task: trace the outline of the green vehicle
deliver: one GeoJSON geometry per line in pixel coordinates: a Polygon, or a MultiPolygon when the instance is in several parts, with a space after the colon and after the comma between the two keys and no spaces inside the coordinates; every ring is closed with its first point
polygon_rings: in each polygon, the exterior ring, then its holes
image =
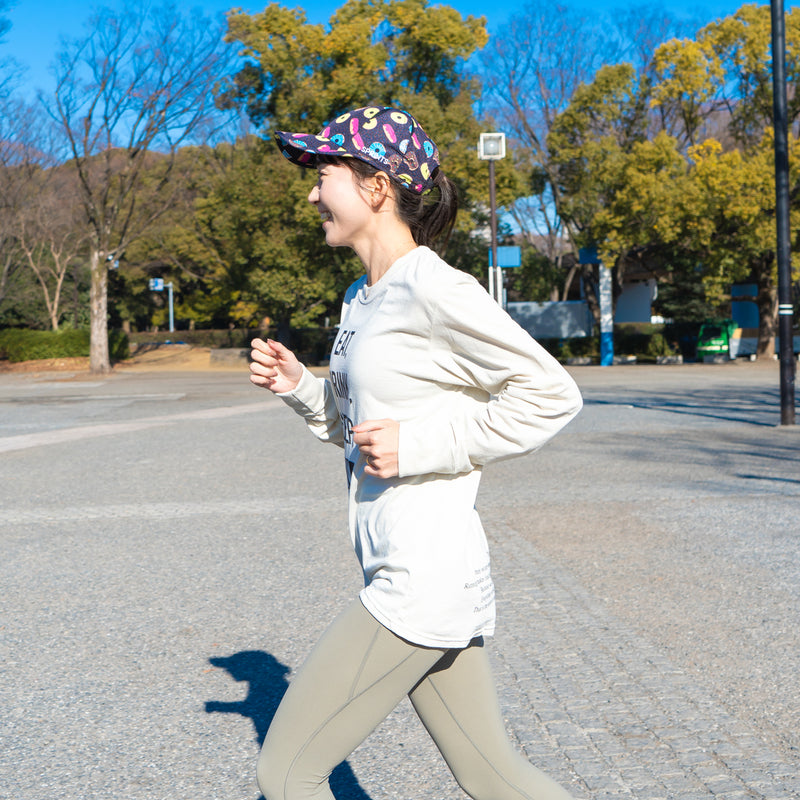
{"type": "Polygon", "coordinates": [[[735,332],[738,328],[738,324],[732,319],[718,320],[707,320],[702,324],[699,332],[696,353],[697,361],[703,361],[706,357],[723,356],[731,359],[736,358],[736,345],[738,341],[734,344],[735,332]]]}

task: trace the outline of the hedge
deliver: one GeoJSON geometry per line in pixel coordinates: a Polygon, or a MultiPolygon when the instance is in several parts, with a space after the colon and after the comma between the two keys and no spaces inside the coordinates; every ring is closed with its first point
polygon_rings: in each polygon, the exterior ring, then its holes
{"type": "MultiPolygon", "coordinates": [[[[643,324],[622,324],[614,326],[614,354],[622,356],[635,356],[639,362],[655,362],[659,356],[675,355],[680,351],[678,341],[674,341],[674,337],[669,336],[672,332],[659,325],[643,324]]],[[[587,357],[599,362],[600,352],[600,341],[598,335],[586,337],[565,339],[539,339],[539,343],[560,361],[565,362],[570,358],[587,357]]]]}
{"type": "Polygon", "coordinates": [[[207,329],[181,330],[172,332],[162,331],[154,332],[150,331],[130,332],[129,337],[131,343],[138,346],[160,344],[186,344],[200,347],[219,348],[244,348],[249,347],[250,340],[265,333],[254,328],[233,328],[231,329],[207,329]]]}
{"type": "MultiPolygon", "coordinates": [[[[266,330],[251,328],[238,328],[236,329],[206,329],[184,330],[172,332],[132,332],[129,339],[134,346],[145,348],[149,345],[172,344],[186,344],[200,347],[249,349],[252,338],[277,338],[277,330],[273,328],[266,330]]],[[[303,362],[309,364],[317,364],[326,363],[337,331],[336,327],[319,327],[310,328],[295,328],[291,330],[289,345],[303,362]]]]}
{"type": "MultiPolygon", "coordinates": [[[[252,339],[258,337],[277,337],[276,329],[231,328],[227,329],[202,329],[171,332],[135,332],[130,334],[131,343],[142,346],[170,343],[179,343],[212,348],[231,348],[248,349],[252,339]]],[[[655,362],[658,356],[675,354],[678,350],[676,338],[671,331],[662,325],[644,324],[623,324],[614,326],[614,350],[617,355],[635,356],[639,362],[655,362]]],[[[315,327],[309,328],[292,329],[289,345],[303,362],[309,364],[326,364],[336,333],[336,328],[315,327]]],[[[563,362],[575,357],[587,357],[599,362],[599,336],[590,337],[563,339],[542,339],[538,340],[550,353],[563,362]]]]}
{"type": "MultiPolygon", "coordinates": [[[[90,352],[90,336],[88,330],[67,329],[56,331],[42,331],[22,329],[0,329],[0,359],[6,359],[13,363],[34,360],[77,357],[88,357],[90,352]]],[[[121,331],[109,331],[109,351],[111,360],[116,361],[129,357],[130,353],[127,335],[121,331]]]]}

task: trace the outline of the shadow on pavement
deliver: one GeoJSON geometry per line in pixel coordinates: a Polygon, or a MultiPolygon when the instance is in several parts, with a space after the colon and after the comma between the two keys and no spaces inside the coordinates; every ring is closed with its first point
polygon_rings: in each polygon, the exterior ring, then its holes
{"type": "Polygon", "coordinates": [[[780,397],[777,391],[766,390],[724,389],[717,388],[709,391],[661,392],[646,394],[633,390],[612,399],[593,397],[590,391],[584,399],[586,405],[607,406],[629,405],[635,408],[759,426],[776,427],[780,417],[780,397]]]}
{"type": "MultiPolygon", "coordinates": [[[[206,713],[235,713],[252,720],[259,746],[263,744],[269,725],[288,686],[287,675],[290,669],[267,652],[254,650],[241,652],[225,657],[213,657],[208,660],[213,666],[227,670],[234,681],[248,683],[248,692],[243,700],[235,702],[206,701],[205,707],[206,713]]],[[[362,788],[346,760],[336,767],[330,777],[330,787],[337,800],[371,800],[362,788]]]]}

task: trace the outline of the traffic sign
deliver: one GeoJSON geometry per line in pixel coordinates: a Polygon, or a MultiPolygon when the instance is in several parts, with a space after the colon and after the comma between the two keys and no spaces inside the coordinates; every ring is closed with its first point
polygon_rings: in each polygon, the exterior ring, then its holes
{"type": "MultiPolygon", "coordinates": [[[[518,246],[497,246],[497,252],[498,266],[502,268],[516,268],[521,266],[521,248],[518,246]]],[[[492,253],[490,248],[489,253],[489,266],[492,267],[492,253]]]]}

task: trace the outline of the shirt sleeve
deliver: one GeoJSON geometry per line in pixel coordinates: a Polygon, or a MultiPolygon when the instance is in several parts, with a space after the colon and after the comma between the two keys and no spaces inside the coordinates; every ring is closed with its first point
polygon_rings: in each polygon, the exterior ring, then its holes
{"type": "Polygon", "coordinates": [[[568,372],[501,308],[471,276],[452,270],[456,275],[425,295],[432,323],[431,346],[452,390],[476,398],[474,403],[444,403],[439,411],[427,417],[402,423],[399,430],[399,477],[432,473],[455,474],[470,471],[491,461],[524,454],[542,446],[575,416],[582,407],[582,399],[577,386],[568,372]]]}
{"type": "Polygon", "coordinates": [[[316,377],[304,366],[303,375],[293,391],[276,395],[305,420],[307,425],[318,439],[344,446],[343,428],[331,384],[327,379],[316,377]]]}

